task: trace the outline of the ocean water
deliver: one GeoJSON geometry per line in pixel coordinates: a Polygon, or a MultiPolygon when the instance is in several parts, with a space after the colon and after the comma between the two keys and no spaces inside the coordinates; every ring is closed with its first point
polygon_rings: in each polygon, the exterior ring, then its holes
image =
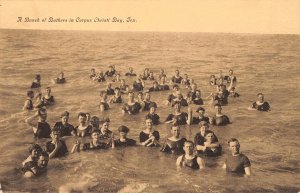
{"type": "MultiPolygon", "coordinates": [[[[61,185],[90,182],[90,192],[187,192],[298,192],[300,188],[300,151],[299,147],[300,131],[299,95],[300,87],[300,35],[265,35],[243,34],[199,33],[110,32],[64,31],[13,30],[0,30],[0,116],[0,130],[1,134],[0,147],[0,182],[3,191],[30,192],[57,192],[61,185]],[[233,136],[240,140],[242,152],[248,156],[252,164],[253,175],[249,178],[227,175],[222,169],[224,156],[214,159],[207,159],[207,169],[203,171],[177,170],[175,164],[176,156],[163,154],[156,148],[134,147],[130,148],[77,153],[58,159],[50,160],[47,174],[35,179],[26,179],[14,170],[28,155],[27,146],[34,141],[31,129],[25,124],[24,119],[33,113],[23,113],[21,109],[26,99],[26,93],[36,73],[42,74],[42,87],[51,86],[57,104],[48,109],[48,122],[52,127],[59,119],[60,113],[67,110],[71,113],[70,124],[77,125],[76,116],[78,112],[88,112],[92,115],[111,118],[111,130],[117,134],[117,128],[122,124],[130,127],[129,137],[137,140],[140,131],[145,127],[144,120],[145,112],[135,116],[121,115],[121,105],[112,105],[110,110],[101,114],[98,107],[99,101],[99,91],[105,87],[107,83],[97,83],[89,80],[89,73],[91,68],[105,71],[111,63],[123,75],[131,65],[139,75],[146,66],[157,75],[160,68],[164,68],[168,77],[172,76],[176,68],[193,78],[202,92],[203,98],[215,90],[208,83],[210,74],[217,74],[221,69],[226,75],[229,69],[233,69],[238,81],[237,90],[241,97],[229,99],[229,105],[222,109],[230,118],[233,123],[225,127],[212,127],[223,147],[224,155],[229,152],[225,142],[233,136]],[[246,110],[256,98],[257,92],[264,92],[266,101],[271,104],[272,111],[266,113],[246,110]],[[68,83],[62,85],[54,85],[50,82],[63,70],[68,83]]],[[[163,105],[169,92],[152,93],[152,100],[157,102],[159,107],[157,111],[163,121],[173,108],[163,105]]],[[[188,139],[193,139],[198,129],[195,125],[182,128],[182,135],[188,139]]],[[[170,135],[169,125],[162,124],[156,127],[162,137],[161,142],[170,135]]],[[[205,104],[206,113],[210,116],[215,112],[212,106],[205,104]]],[[[66,142],[70,150],[76,139],[67,137],[66,142]]],[[[126,82],[130,84],[135,80],[129,77],[126,82]]],[[[151,82],[146,81],[146,88],[150,87],[151,82]]]]}

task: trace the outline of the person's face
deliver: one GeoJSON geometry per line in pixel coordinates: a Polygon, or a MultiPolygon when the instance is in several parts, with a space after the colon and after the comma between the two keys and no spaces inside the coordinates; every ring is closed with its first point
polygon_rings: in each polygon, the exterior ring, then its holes
{"type": "Polygon", "coordinates": [[[156,108],[155,107],[151,107],[150,110],[150,114],[154,114],[156,110],[156,108]]]}
{"type": "Polygon", "coordinates": [[[185,143],[184,146],[184,150],[187,155],[189,155],[193,154],[194,147],[193,146],[191,143],[185,143]]]}
{"type": "Polygon", "coordinates": [[[153,125],[152,120],[148,119],[146,121],[146,125],[148,129],[151,129],[153,125]]]}
{"type": "Polygon", "coordinates": [[[173,136],[175,137],[179,137],[180,135],[180,131],[179,127],[172,127],[172,130],[171,131],[173,136]]]}
{"type": "Polygon", "coordinates": [[[173,90],[175,91],[179,91],[179,87],[174,87],[173,90]]]}
{"type": "Polygon", "coordinates": [[[129,99],[132,100],[134,99],[134,94],[133,93],[129,93],[128,96],[129,99]]]}
{"type": "Polygon", "coordinates": [[[49,94],[51,93],[51,89],[47,88],[49,89],[46,89],[46,93],[49,94]]]}
{"type": "Polygon", "coordinates": [[[125,84],[125,80],[123,78],[121,81],[122,86],[123,85],[125,84]]]}
{"type": "Polygon", "coordinates": [[[176,93],[176,96],[179,100],[183,98],[182,97],[181,93],[176,93]]]}
{"type": "Polygon", "coordinates": [[[175,104],[174,107],[175,111],[180,111],[180,107],[181,109],[180,104],[175,104]]]}
{"type": "Polygon", "coordinates": [[[59,79],[60,77],[62,79],[64,76],[63,72],[62,74],[61,72],[59,75],[59,79]]]}
{"type": "Polygon", "coordinates": [[[94,74],[95,74],[95,69],[91,69],[91,73],[94,74]]]}
{"type": "Polygon", "coordinates": [[[132,72],[133,70],[133,68],[131,67],[129,67],[129,71],[132,72]]]}
{"type": "Polygon", "coordinates": [[[216,106],[215,108],[217,112],[217,113],[221,113],[222,109],[222,107],[220,106],[216,106]]]}
{"type": "Polygon", "coordinates": [[[125,132],[119,132],[120,138],[126,138],[127,137],[127,133],[125,132]]]}
{"type": "Polygon", "coordinates": [[[31,157],[33,158],[37,158],[39,155],[39,151],[37,149],[33,149],[31,153],[31,157]]]}
{"type": "Polygon", "coordinates": [[[109,71],[113,71],[114,68],[111,66],[109,67],[109,71]]]}
{"type": "Polygon", "coordinates": [[[154,84],[153,82],[153,87],[156,88],[158,87],[158,83],[156,81],[154,84]]]}
{"type": "Polygon", "coordinates": [[[166,80],[166,77],[164,75],[161,79],[161,82],[164,84],[166,80]]]}
{"type": "Polygon", "coordinates": [[[115,94],[118,95],[120,94],[120,90],[119,89],[115,89],[115,94]]]}
{"type": "Polygon", "coordinates": [[[162,69],[160,69],[160,73],[163,74],[164,74],[164,70],[162,69]]]}
{"type": "Polygon", "coordinates": [[[207,141],[211,141],[209,142],[213,141],[214,136],[213,133],[208,133],[205,137],[207,141]]]}
{"type": "Polygon", "coordinates": [[[208,128],[206,125],[202,125],[199,129],[200,129],[200,133],[201,133],[203,137],[208,128]]]}
{"type": "Polygon", "coordinates": [[[229,75],[233,75],[233,71],[231,69],[229,72],[229,75]]]}
{"type": "Polygon", "coordinates": [[[199,116],[203,117],[205,112],[203,110],[199,110],[198,112],[199,116]]]}
{"type": "Polygon", "coordinates": [[[259,102],[263,102],[264,100],[264,96],[262,95],[258,95],[258,98],[259,102]]]}
{"type": "Polygon", "coordinates": [[[197,88],[198,87],[194,84],[191,85],[192,90],[196,90],[197,88]]]}
{"type": "Polygon", "coordinates": [[[78,117],[79,123],[85,123],[87,119],[88,118],[84,116],[80,116],[78,117]]]}
{"type": "Polygon", "coordinates": [[[143,100],[143,94],[138,94],[138,98],[141,100],[143,100]]]}
{"type": "Polygon", "coordinates": [[[94,132],[91,134],[91,138],[94,140],[98,140],[99,138],[99,134],[100,136],[99,132],[94,132]]]}
{"type": "Polygon", "coordinates": [[[197,97],[201,97],[201,92],[197,91],[196,90],[196,95],[197,97]]]}
{"type": "Polygon", "coordinates": [[[60,132],[52,132],[51,134],[51,138],[56,141],[59,140],[60,134],[60,132]]]}
{"type": "Polygon", "coordinates": [[[110,83],[106,86],[109,88],[111,88],[112,85],[110,83]]]}
{"type": "Polygon", "coordinates": [[[146,100],[150,100],[151,97],[149,93],[145,93],[147,94],[145,96],[146,100]]]}
{"type": "Polygon", "coordinates": [[[109,126],[109,122],[105,122],[105,124],[104,122],[102,126],[103,130],[104,131],[108,131],[109,126]]]}
{"type": "Polygon", "coordinates": [[[239,154],[240,146],[238,142],[234,141],[235,142],[230,142],[229,144],[229,148],[232,154],[232,155],[236,155],[239,154]]]}
{"type": "Polygon", "coordinates": [[[30,99],[34,98],[34,93],[30,93],[29,98],[32,98],[30,99]]]}
{"type": "Polygon", "coordinates": [[[68,121],[69,117],[67,116],[63,116],[61,119],[62,123],[64,124],[68,123],[68,121]]]}
{"type": "Polygon", "coordinates": [[[40,156],[39,160],[38,161],[38,166],[41,167],[46,167],[48,163],[49,160],[50,159],[44,156],[40,156]]]}
{"type": "Polygon", "coordinates": [[[179,71],[177,69],[175,72],[175,75],[179,76],[179,71]]]}
{"type": "Polygon", "coordinates": [[[45,112],[40,112],[39,118],[40,116],[41,121],[46,121],[47,117],[47,113],[45,112]]]}

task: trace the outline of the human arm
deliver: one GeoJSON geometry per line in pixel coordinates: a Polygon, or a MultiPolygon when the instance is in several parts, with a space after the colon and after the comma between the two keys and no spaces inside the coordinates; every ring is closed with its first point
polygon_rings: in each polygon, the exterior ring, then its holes
{"type": "Polygon", "coordinates": [[[188,110],[188,114],[187,121],[186,121],[188,125],[191,125],[193,121],[192,113],[192,109],[189,105],[188,110]]]}
{"type": "Polygon", "coordinates": [[[251,174],[251,166],[247,167],[245,167],[244,170],[245,170],[245,174],[246,176],[250,176],[251,174]]]}
{"type": "Polygon", "coordinates": [[[182,155],[178,157],[176,161],[176,166],[179,167],[181,166],[182,159],[184,155],[182,155]]]}
{"type": "Polygon", "coordinates": [[[30,101],[28,100],[26,100],[22,109],[24,111],[29,109],[30,105],[30,101]]]}
{"type": "Polygon", "coordinates": [[[199,168],[200,170],[205,168],[205,163],[204,159],[200,158],[202,157],[197,157],[197,162],[199,166],[199,168]]]}
{"type": "Polygon", "coordinates": [[[38,111],[34,114],[35,115],[29,116],[29,117],[25,119],[25,121],[28,125],[32,127],[36,127],[36,122],[34,120],[39,116],[38,111]]]}

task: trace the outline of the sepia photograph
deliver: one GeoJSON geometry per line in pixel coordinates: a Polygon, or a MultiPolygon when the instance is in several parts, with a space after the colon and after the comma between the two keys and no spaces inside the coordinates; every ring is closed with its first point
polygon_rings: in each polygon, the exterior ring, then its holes
{"type": "Polygon", "coordinates": [[[153,0],[15,0],[0,0],[0,160],[0,193],[300,193],[300,76],[300,0],[294,0],[153,0]]]}

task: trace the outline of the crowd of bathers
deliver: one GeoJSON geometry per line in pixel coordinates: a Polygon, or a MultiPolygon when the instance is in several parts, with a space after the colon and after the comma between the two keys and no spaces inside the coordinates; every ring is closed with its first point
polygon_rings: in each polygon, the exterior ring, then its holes
{"type": "MultiPolygon", "coordinates": [[[[194,169],[205,169],[205,158],[222,156],[222,147],[215,133],[210,129],[210,125],[225,126],[231,123],[229,117],[222,113],[222,106],[228,105],[228,97],[237,97],[241,96],[236,92],[237,78],[233,74],[233,70],[229,69],[229,74],[224,77],[221,71],[218,75],[211,75],[209,82],[211,86],[217,89],[208,96],[202,99],[200,90],[194,80],[186,74],[182,77],[179,70],[169,79],[162,68],[157,76],[147,68],[138,76],[131,67],[123,76],[136,78],[132,85],[127,85],[125,80],[113,65],[105,72],[97,72],[93,67],[88,78],[92,81],[101,82],[108,82],[106,88],[100,92],[100,100],[99,105],[100,111],[108,111],[113,103],[120,106],[122,113],[132,115],[132,120],[136,114],[145,111],[149,113],[145,116],[145,129],[140,132],[139,139],[135,140],[128,137],[130,129],[124,125],[120,124],[117,138],[109,128],[110,118],[101,118],[82,112],[78,114],[78,126],[74,127],[69,122],[70,113],[66,111],[61,113],[61,121],[56,122],[52,128],[47,122],[47,107],[55,104],[55,99],[51,92],[51,88],[47,86],[44,96],[41,92],[41,75],[36,75],[31,87],[27,92],[27,99],[22,110],[36,112],[24,121],[32,128],[34,137],[38,139],[43,138],[52,138],[42,147],[36,142],[29,147],[29,157],[23,162],[21,170],[26,177],[33,177],[45,173],[49,159],[65,156],[69,153],[93,150],[125,147],[139,145],[147,147],[158,147],[161,152],[179,155],[175,164],[179,167],[186,167],[194,169]],[[165,100],[166,105],[173,107],[175,112],[169,114],[163,122],[155,111],[158,107],[157,103],[151,100],[151,93],[168,91],[173,90],[165,100]],[[180,132],[183,125],[192,125],[199,124],[199,132],[194,136],[194,140],[188,140],[181,136],[180,132]],[[164,142],[160,142],[160,134],[153,126],[164,123],[170,124],[172,137],[167,138],[164,142]],[[205,116],[205,110],[202,106],[205,102],[215,106],[216,112],[212,117],[205,116]],[[76,143],[69,149],[63,139],[67,136],[77,137],[76,143]],[[151,81],[153,86],[145,90],[145,81],[151,81]],[[182,86],[188,90],[185,95],[181,91],[182,86]],[[120,86],[113,88],[111,82],[114,82],[120,86]],[[181,107],[187,107],[187,112],[181,111],[181,107]],[[196,106],[195,112],[190,106],[196,106]],[[124,95],[128,97],[124,101],[124,95]]],[[[231,138],[228,142],[230,153],[226,156],[224,166],[226,171],[248,176],[252,173],[249,158],[240,152],[240,142],[235,138],[231,138]]],[[[270,111],[270,105],[265,101],[263,93],[257,93],[257,100],[247,109],[251,110],[270,111]]],[[[67,82],[62,71],[57,78],[52,81],[57,84],[67,84],[67,82]]]]}

